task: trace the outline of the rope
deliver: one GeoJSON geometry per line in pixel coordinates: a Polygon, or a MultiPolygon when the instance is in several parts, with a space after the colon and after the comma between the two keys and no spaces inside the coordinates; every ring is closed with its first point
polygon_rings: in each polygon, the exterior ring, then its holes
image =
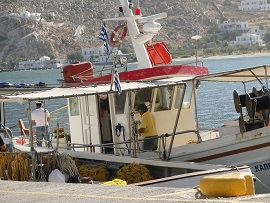
{"type": "Polygon", "coordinates": [[[68,154],[64,153],[63,154],[59,154],[57,157],[57,164],[60,170],[69,175],[69,177],[72,177],[79,176],[79,173],[77,168],[75,164],[75,162],[68,154]]]}
{"type": "MultiPolygon", "coordinates": [[[[253,179],[257,180],[264,186],[268,189],[269,189],[270,192],[270,187],[263,183],[258,177],[253,174],[253,179]]],[[[239,171],[237,167],[238,166],[232,166],[230,167],[238,171],[239,173],[239,171]]]]}
{"type": "Polygon", "coordinates": [[[50,112],[50,114],[54,113],[58,111],[68,107],[67,105],[64,106],[50,112]]]}
{"type": "MultiPolygon", "coordinates": [[[[106,62],[105,62],[101,71],[100,72],[99,76],[102,76],[103,71],[105,70],[106,64],[107,64],[111,54],[112,54],[113,47],[112,49],[111,47],[111,49],[107,58],[106,57],[106,62]]],[[[116,59],[118,55],[118,51],[119,53],[121,42],[117,47],[117,51],[114,57],[116,59]]],[[[123,25],[124,25],[121,31],[121,32],[120,31],[117,36],[119,39],[119,34],[120,34],[125,26],[127,26],[127,21],[125,21],[123,25]]],[[[115,60],[113,64],[114,66],[115,64],[115,60]]]]}
{"type": "Polygon", "coordinates": [[[80,75],[87,71],[91,70],[93,68],[90,68],[86,70],[76,74],[72,76],[71,76],[74,81],[75,81],[74,78],[79,78],[80,79],[86,77],[94,77],[92,75],[90,76],[84,76],[86,75],[80,76],[80,75]]]}
{"type": "Polygon", "coordinates": [[[257,180],[264,186],[268,189],[269,189],[270,192],[270,187],[268,186],[264,183],[256,176],[253,174],[253,175],[255,179],[256,180],[257,180]]]}

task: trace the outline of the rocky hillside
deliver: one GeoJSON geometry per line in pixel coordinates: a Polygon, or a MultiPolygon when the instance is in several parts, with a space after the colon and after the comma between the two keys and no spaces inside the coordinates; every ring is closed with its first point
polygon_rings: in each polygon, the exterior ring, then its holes
{"type": "MultiPolygon", "coordinates": [[[[66,58],[67,54],[80,51],[82,47],[88,47],[102,45],[102,42],[98,38],[102,24],[102,19],[112,17],[117,13],[120,4],[118,0],[38,0],[1,0],[0,9],[0,68],[12,68],[16,62],[22,59],[36,59],[44,55],[52,56],[56,58],[66,58]],[[41,13],[42,17],[49,22],[60,23],[65,23],[61,26],[49,26],[36,21],[23,19],[16,17],[11,17],[9,13],[19,13],[23,8],[32,13],[41,13]],[[76,41],[73,36],[74,32],[78,25],[85,25],[84,37],[91,39],[89,43],[76,41]],[[52,11],[56,16],[51,17],[52,11]]],[[[238,21],[249,21],[254,24],[264,23],[267,26],[268,14],[256,13],[250,13],[239,11],[237,7],[240,3],[240,0],[168,0],[164,1],[150,0],[141,0],[140,4],[143,16],[155,14],[161,12],[167,12],[168,18],[159,21],[163,26],[163,28],[155,40],[157,41],[162,40],[174,47],[178,47],[189,41],[191,36],[199,34],[204,36],[207,35],[208,29],[222,20],[238,21]]],[[[109,35],[116,25],[112,23],[108,23],[109,35]]],[[[135,6],[137,1],[133,0],[135,6]]]]}

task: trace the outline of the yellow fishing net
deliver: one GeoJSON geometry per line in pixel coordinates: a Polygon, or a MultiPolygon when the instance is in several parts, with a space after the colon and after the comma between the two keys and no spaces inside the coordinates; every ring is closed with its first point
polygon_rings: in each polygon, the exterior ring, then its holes
{"type": "Polygon", "coordinates": [[[107,185],[116,185],[123,186],[127,185],[127,182],[123,180],[119,179],[113,179],[115,180],[105,182],[102,184],[107,185]]]}
{"type": "Polygon", "coordinates": [[[89,164],[85,164],[77,167],[79,172],[82,177],[89,177],[94,181],[99,181],[104,182],[108,180],[108,173],[105,165],[104,164],[98,165],[89,164]]]}
{"type": "Polygon", "coordinates": [[[135,163],[133,163],[123,167],[117,172],[116,177],[119,179],[124,180],[129,184],[141,182],[142,182],[154,179],[153,178],[150,172],[144,165],[135,163]]]}

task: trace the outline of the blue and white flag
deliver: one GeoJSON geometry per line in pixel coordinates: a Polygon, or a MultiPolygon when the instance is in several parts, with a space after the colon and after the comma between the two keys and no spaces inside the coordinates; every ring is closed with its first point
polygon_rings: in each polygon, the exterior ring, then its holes
{"type": "Polygon", "coordinates": [[[119,95],[120,95],[122,91],[121,88],[119,76],[118,71],[116,66],[114,64],[114,78],[115,90],[117,90],[119,95]]]}
{"type": "Polygon", "coordinates": [[[102,29],[99,36],[99,39],[103,40],[104,44],[105,49],[106,47],[106,53],[108,54],[110,53],[109,42],[108,36],[107,34],[105,22],[102,27],[102,29]]]}

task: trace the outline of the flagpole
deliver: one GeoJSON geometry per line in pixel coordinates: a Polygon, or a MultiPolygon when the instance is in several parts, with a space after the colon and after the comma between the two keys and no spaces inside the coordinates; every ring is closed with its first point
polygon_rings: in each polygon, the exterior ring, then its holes
{"type": "Polygon", "coordinates": [[[111,82],[110,91],[112,91],[112,89],[114,82],[115,66],[116,62],[116,57],[115,55],[112,69],[111,76],[111,82]]]}

